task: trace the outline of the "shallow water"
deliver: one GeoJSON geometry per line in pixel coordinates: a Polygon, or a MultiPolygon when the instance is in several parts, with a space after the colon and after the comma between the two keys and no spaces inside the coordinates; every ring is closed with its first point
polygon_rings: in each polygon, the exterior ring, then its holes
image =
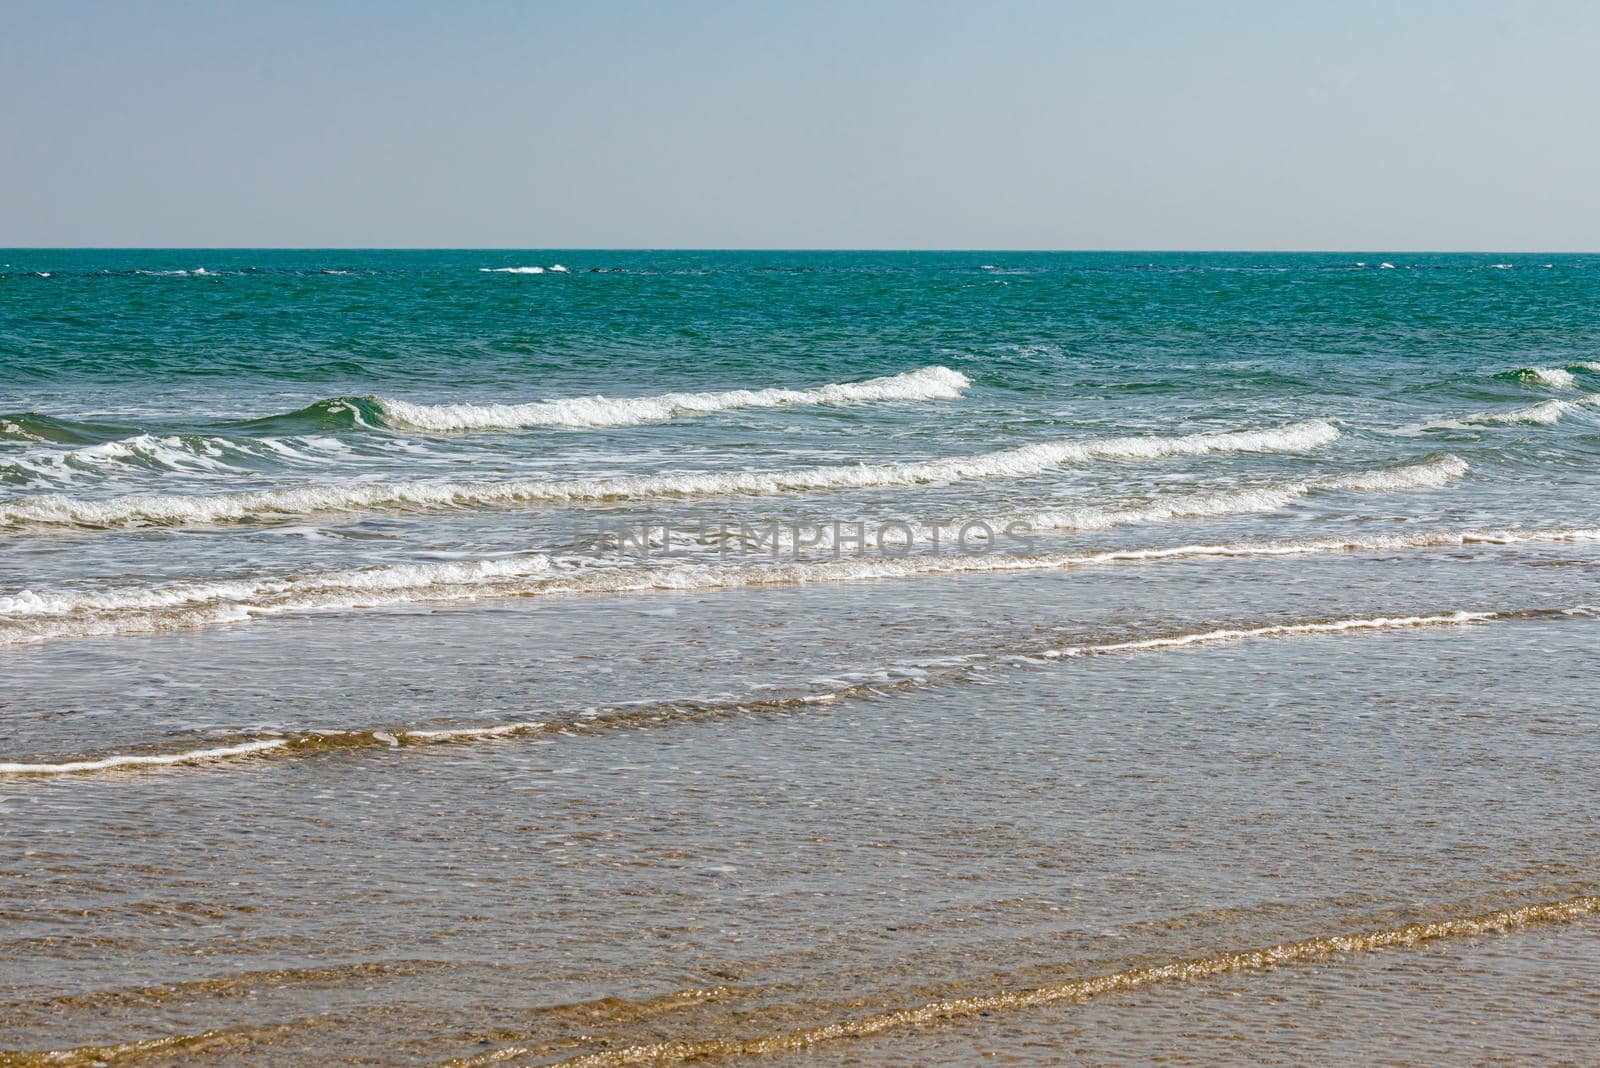
{"type": "Polygon", "coordinates": [[[937,254],[10,252],[0,260],[0,846],[0,1063],[273,1061],[642,1063],[697,1055],[860,1062],[1583,1059],[1595,1040],[1596,747],[1600,450],[1600,258],[1573,257],[937,254]]]}

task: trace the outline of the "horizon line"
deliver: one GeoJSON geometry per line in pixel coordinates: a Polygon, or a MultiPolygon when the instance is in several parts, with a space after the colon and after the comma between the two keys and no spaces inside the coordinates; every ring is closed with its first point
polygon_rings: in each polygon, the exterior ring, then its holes
{"type": "Polygon", "coordinates": [[[970,253],[1041,254],[1197,254],[1306,255],[1320,254],[1465,255],[1600,255],[1600,250],[1475,248],[1469,249],[1341,248],[1220,248],[1187,247],[1165,248],[1141,247],[1063,248],[841,246],[836,247],[726,246],[545,246],[396,245],[127,245],[0,245],[0,252],[97,252],[101,251],[208,252],[267,251],[276,252],[528,252],[811,253],[970,253]]]}

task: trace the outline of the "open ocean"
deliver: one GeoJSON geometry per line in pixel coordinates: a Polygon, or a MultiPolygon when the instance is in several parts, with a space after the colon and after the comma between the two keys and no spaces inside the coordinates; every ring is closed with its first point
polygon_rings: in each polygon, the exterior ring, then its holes
{"type": "Polygon", "coordinates": [[[1600,257],[1567,255],[0,250],[0,1066],[189,1063],[623,1064],[758,1058],[765,1064],[1592,1060],[1600,1028],[1600,344],[1600,257]]]}

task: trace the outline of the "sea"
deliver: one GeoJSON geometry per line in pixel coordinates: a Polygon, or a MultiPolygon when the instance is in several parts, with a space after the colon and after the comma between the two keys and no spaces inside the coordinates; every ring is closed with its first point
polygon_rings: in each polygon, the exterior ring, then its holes
{"type": "Polygon", "coordinates": [[[537,1065],[1589,1062],[1600,1036],[1600,331],[1600,257],[1567,254],[158,250],[0,250],[0,1065],[269,1064],[537,1065]]]}

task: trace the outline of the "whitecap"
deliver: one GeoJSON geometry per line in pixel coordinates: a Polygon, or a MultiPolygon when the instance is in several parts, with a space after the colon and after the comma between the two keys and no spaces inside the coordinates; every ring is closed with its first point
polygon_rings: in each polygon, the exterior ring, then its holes
{"type": "Polygon", "coordinates": [[[678,416],[706,414],[735,409],[806,405],[829,405],[889,401],[925,401],[958,399],[971,383],[964,374],[942,366],[931,366],[908,372],[863,381],[800,389],[772,388],[690,393],[680,392],[633,398],[610,398],[598,395],[514,404],[419,404],[397,399],[376,398],[386,426],[434,431],[450,431],[544,427],[580,429],[627,426],[666,421],[678,416]]]}
{"type": "Polygon", "coordinates": [[[1516,376],[1524,381],[1555,389],[1570,389],[1575,387],[1575,379],[1572,372],[1564,368],[1527,368],[1515,372],[1516,376]]]}
{"type": "Polygon", "coordinates": [[[75,498],[54,494],[0,502],[0,526],[38,525],[104,529],[134,526],[202,524],[338,512],[361,512],[395,508],[545,504],[738,495],[770,495],[812,491],[901,487],[1028,476],[1066,464],[1140,460],[1230,452],[1300,452],[1325,445],[1340,436],[1331,424],[1319,420],[1272,429],[1205,432],[1173,437],[1151,435],[1085,441],[1039,443],[983,454],[928,460],[813,467],[762,472],[734,471],[624,476],[567,481],[522,479],[494,482],[350,482],[214,495],[174,496],[132,496],[104,499],[75,498]]]}
{"type": "Polygon", "coordinates": [[[1177,560],[1295,557],[1331,553],[1418,551],[1441,548],[1600,541],[1600,529],[1433,531],[1394,535],[1344,535],[1296,541],[1186,545],[1077,553],[884,556],[762,563],[669,563],[635,566],[558,566],[539,556],[520,561],[492,560],[473,565],[446,564],[414,565],[269,578],[193,582],[169,586],[88,591],[25,592],[0,603],[0,645],[30,643],[59,638],[122,635],[235,623],[286,613],[466,603],[489,598],[724,589],[908,578],[918,576],[1050,571],[1177,560]]]}
{"type": "Polygon", "coordinates": [[[1550,400],[1540,404],[1502,411],[1477,412],[1455,417],[1440,418],[1400,428],[1399,433],[1415,433],[1436,429],[1458,429],[1467,430],[1496,425],[1555,425],[1567,413],[1600,404],[1600,394],[1591,394],[1579,398],[1550,400]]]}

